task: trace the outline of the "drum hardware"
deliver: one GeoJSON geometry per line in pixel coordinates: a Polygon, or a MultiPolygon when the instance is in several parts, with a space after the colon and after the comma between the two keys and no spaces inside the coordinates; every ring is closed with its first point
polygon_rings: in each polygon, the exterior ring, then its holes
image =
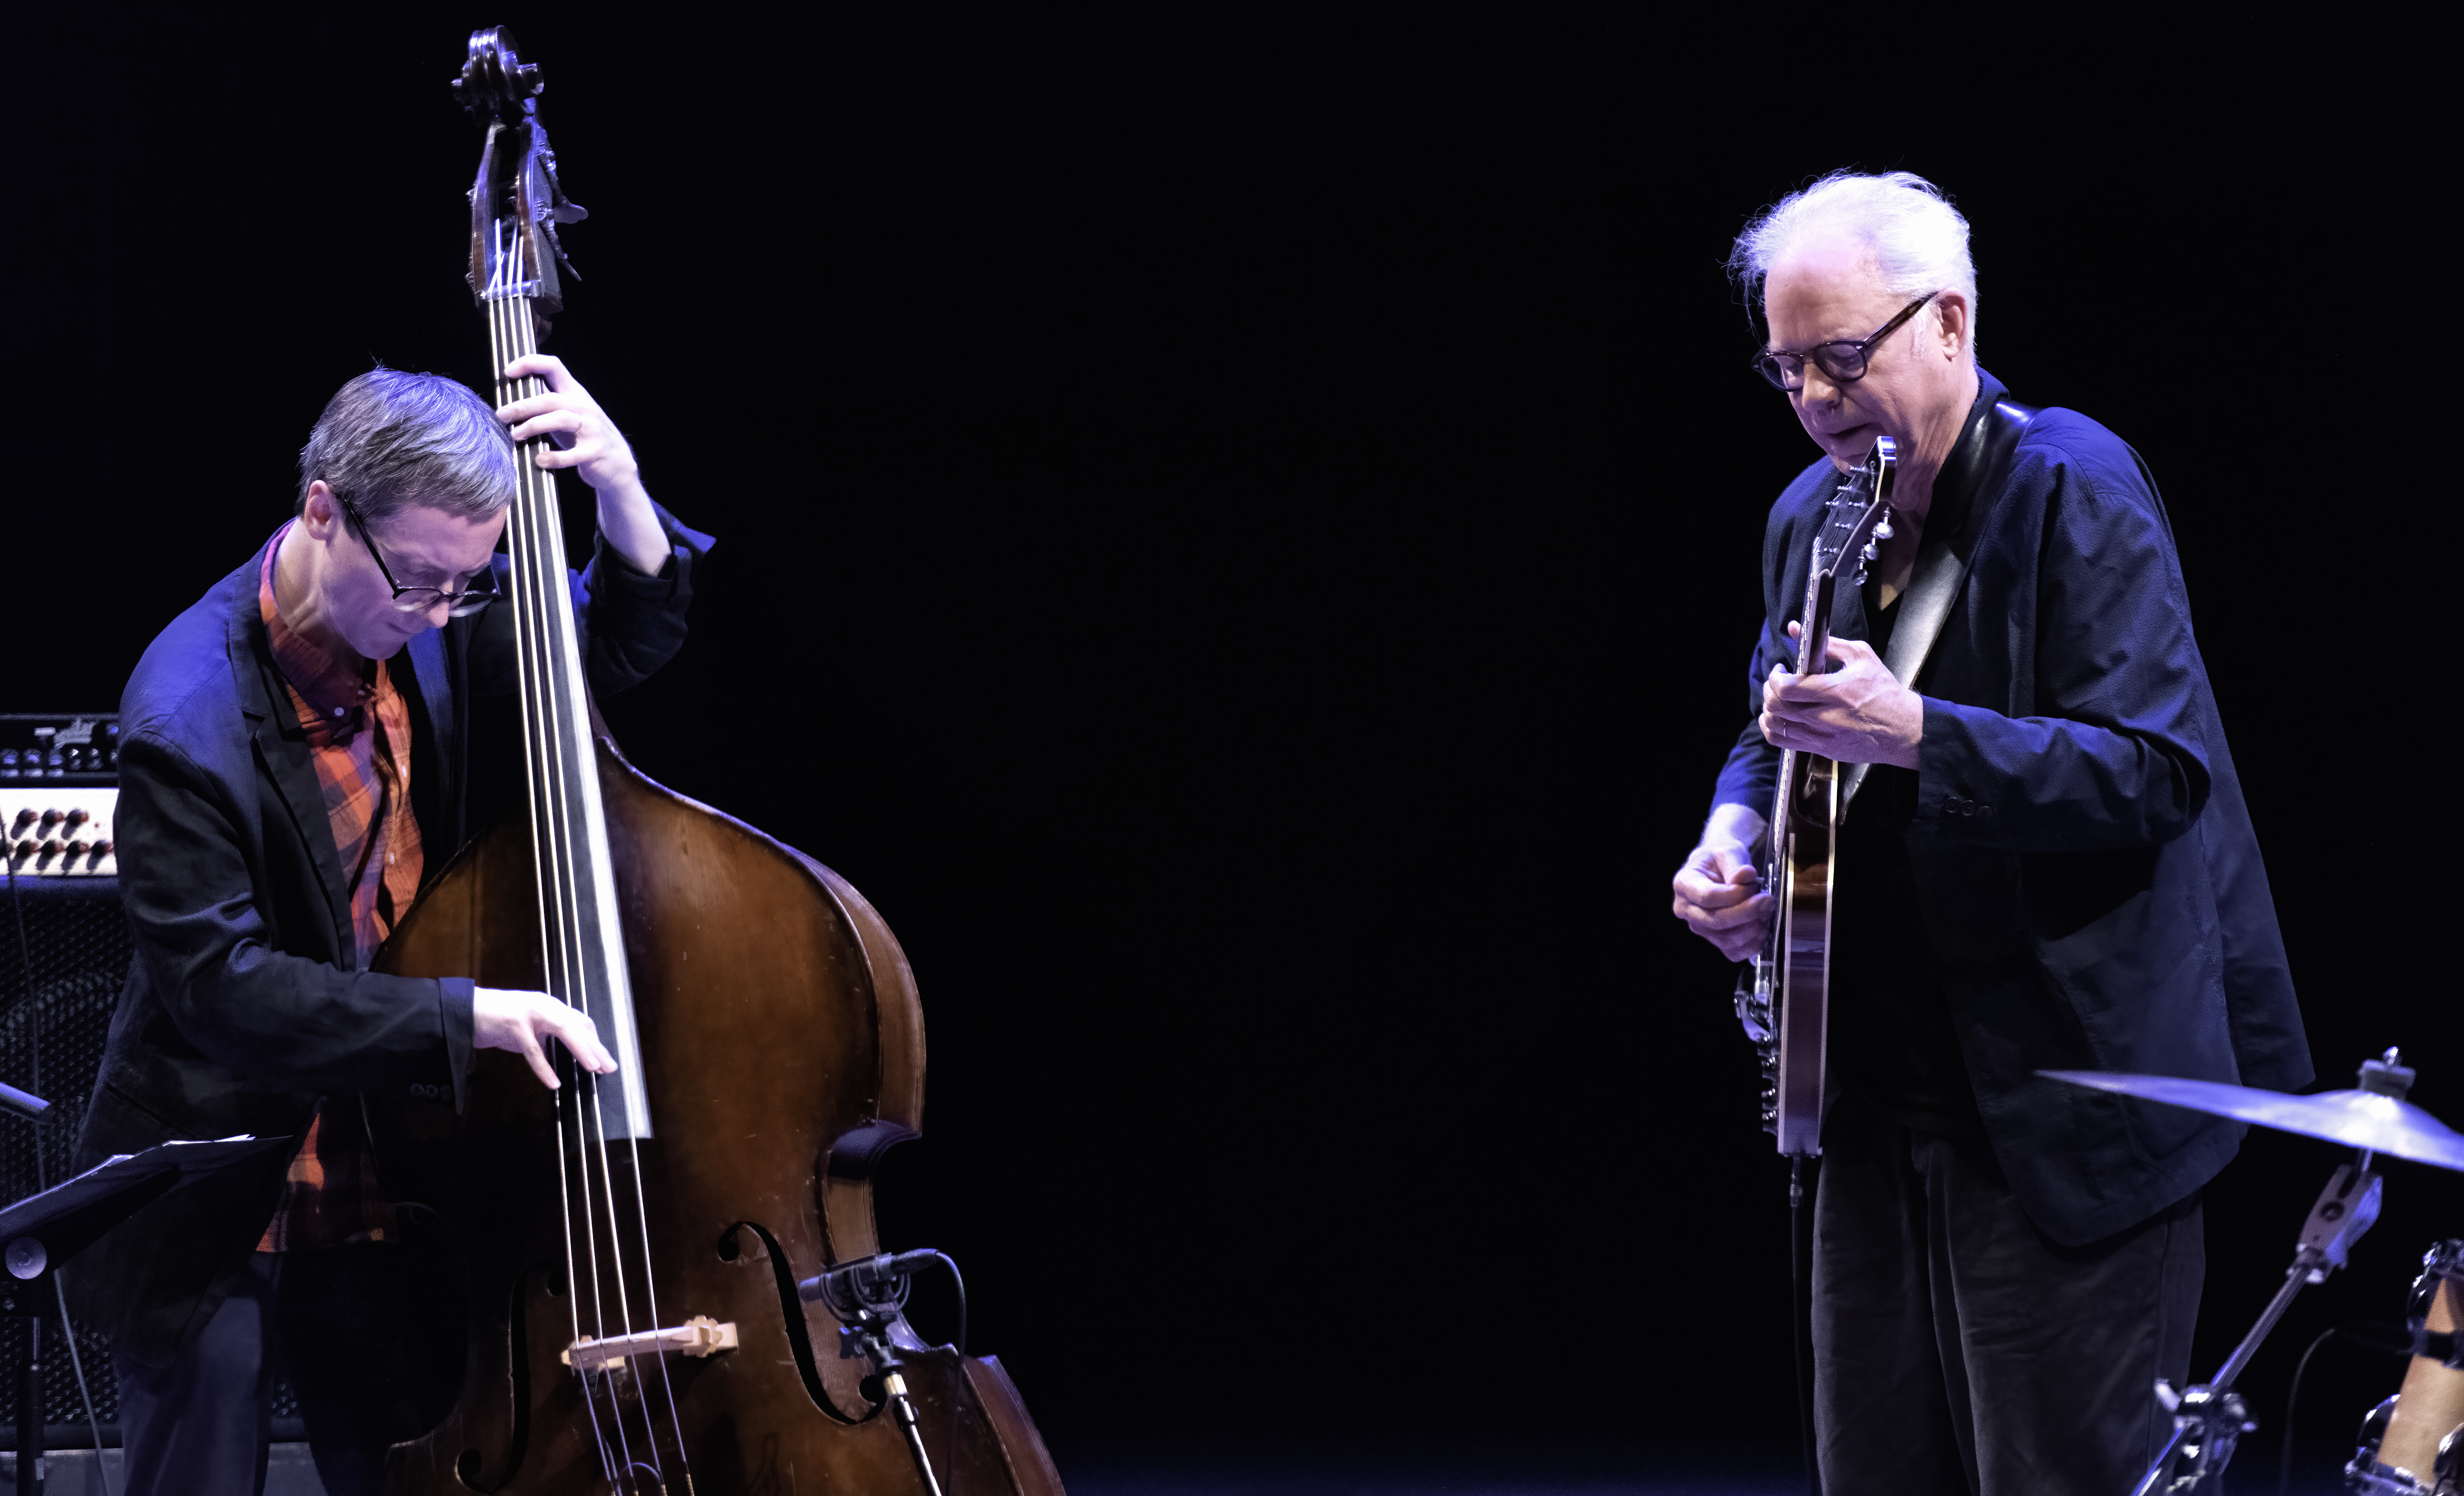
{"type": "MultiPolygon", "coordinates": [[[[2256,1428],[2232,1386],[2300,1290],[2346,1264],[2350,1249],[2378,1219],[2384,1182],[2371,1167],[2379,1152],[2464,1172],[2464,1137],[2404,1099],[2416,1076],[2390,1047],[2382,1059],[2362,1064],[2357,1089],[2302,1096],[2178,1078],[2070,1071],[2039,1071],[2048,1078],[2161,1102],[2347,1144],[2355,1149],[2353,1160],[2338,1167],[2306,1219],[2283,1285],[2212,1379],[2177,1391],[2160,1378],[2154,1393],[2174,1419],[2174,1435],[2134,1488],[2131,1496],[2185,1496],[2217,1489],[2240,1436],[2256,1428]]],[[[2423,1496],[2418,1486],[2382,1488],[2423,1496]]]]}
{"type": "Polygon", "coordinates": [[[2149,1099],[2464,1173],[2464,1137],[2427,1111],[2403,1100],[2415,1073],[2396,1064],[2397,1050],[2389,1049],[2384,1059],[2363,1064],[2359,1089],[2302,1095],[2180,1078],[2085,1071],[2038,1071],[2039,1075],[2091,1088],[2149,1099]]]}
{"type": "Polygon", "coordinates": [[[2280,1441],[2277,1496],[2286,1496],[2291,1490],[2299,1401],[2307,1372],[2318,1353],[2333,1340],[2341,1339],[2364,1350],[2403,1356],[2410,1355],[2411,1336],[2395,1326],[2376,1321],[2350,1321],[2328,1327],[2313,1338],[2297,1361],[2285,1397],[2282,1434],[2280,1441]]]}
{"type": "Polygon", "coordinates": [[[2456,1284],[2464,1281],[2464,1241],[2451,1240],[2432,1244],[2409,1294],[2407,1315],[2412,1359],[2400,1392],[2374,1407],[2363,1419],[2353,1459],[2345,1467],[2350,1488],[2375,1496],[2456,1496],[2464,1464],[2464,1335],[2460,1335],[2456,1284]]]}

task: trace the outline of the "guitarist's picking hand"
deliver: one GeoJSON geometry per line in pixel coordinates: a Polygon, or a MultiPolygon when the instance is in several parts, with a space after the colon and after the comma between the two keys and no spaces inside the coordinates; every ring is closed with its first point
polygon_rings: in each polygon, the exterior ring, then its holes
{"type": "MultiPolygon", "coordinates": [[[[1867,642],[1836,638],[1829,641],[1828,655],[1840,668],[1825,674],[1800,675],[1775,669],[1766,683],[1759,726],[1767,740],[1778,747],[1815,754],[1844,763],[1883,763],[1916,769],[1924,723],[1923,698],[1898,682],[1867,642]]],[[[1790,624],[1791,637],[1800,635],[1800,625],[1790,624]]]]}
{"type": "Polygon", "coordinates": [[[1707,841],[1695,848],[1674,877],[1674,913],[1732,961],[1749,959],[1759,952],[1771,913],[1773,899],[1759,888],[1759,876],[1746,845],[1707,841]]]}

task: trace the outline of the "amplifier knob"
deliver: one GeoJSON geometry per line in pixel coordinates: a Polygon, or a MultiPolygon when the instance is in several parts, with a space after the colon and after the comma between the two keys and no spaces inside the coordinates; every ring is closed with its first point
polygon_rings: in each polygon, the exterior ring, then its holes
{"type": "Polygon", "coordinates": [[[64,828],[72,833],[91,820],[90,813],[83,808],[73,806],[67,813],[64,819],[64,828]]]}
{"type": "Polygon", "coordinates": [[[108,840],[101,840],[94,845],[91,861],[89,865],[91,869],[99,869],[105,859],[112,855],[114,844],[108,840]]]}
{"type": "Polygon", "coordinates": [[[37,813],[30,807],[20,809],[13,821],[10,829],[10,836],[22,836],[28,827],[33,825],[37,813]]]}
{"type": "Polygon", "coordinates": [[[38,850],[35,866],[38,871],[49,866],[52,860],[64,850],[63,845],[56,837],[43,841],[38,850]]]}
{"type": "Polygon", "coordinates": [[[10,864],[12,869],[23,866],[34,853],[36,845],[31,837],[14,843],[10,851],[10,864]]]}
{"type": "Polygon", "coordinates": [[[39,819],[39,827],[41,832],[48,835],[55,825],[65,819],[63,813],[55,808],[45,808],[39,819]]]}

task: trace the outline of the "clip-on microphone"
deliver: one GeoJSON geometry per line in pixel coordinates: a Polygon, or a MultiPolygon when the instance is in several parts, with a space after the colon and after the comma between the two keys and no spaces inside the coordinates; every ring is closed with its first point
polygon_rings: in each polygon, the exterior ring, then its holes
{"type": "Polygon", "coordinates": [[[864,1357],[882,1385],[884,1397],[905,1438],[928,1496],[944,1496],[926,1451],[891,1332],[910,1294],[912,1274],[923,1268],[943,1264],[957,1278],[957,1265],[947,1255],[933,1249],[918,1249],[893,1254],[883,1254],[838,1266],[798,1284],[800,1299],[821,1303],[842,1321],[840,1353],[842,1359],[864,1357]]]}

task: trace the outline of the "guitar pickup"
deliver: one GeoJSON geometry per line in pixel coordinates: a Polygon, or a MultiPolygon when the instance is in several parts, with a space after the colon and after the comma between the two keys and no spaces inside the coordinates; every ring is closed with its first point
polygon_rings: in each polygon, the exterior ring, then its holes
{"type": "Polygon", "coordinates": [[[707,1316],[694,1316],[680,1326],[603,1338],[582,1337],[561,1353],[560,1359],[575,1369],[585,1371],[626,1361],[636,1356],[660,1354],[672,1352],[702,1359],[721,1351],[738,1348],[737,1327],[734,1322],[720,1323],[707,1316]]]}

